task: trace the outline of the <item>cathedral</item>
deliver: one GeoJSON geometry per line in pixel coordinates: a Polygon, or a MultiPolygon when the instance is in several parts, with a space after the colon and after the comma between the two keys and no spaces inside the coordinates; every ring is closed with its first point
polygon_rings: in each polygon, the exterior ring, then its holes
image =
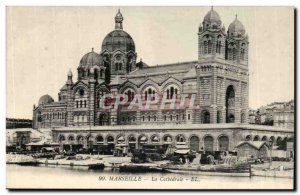
{"type": "Polygon", "coordinates": [[[66,150],[91,147],[95,149],[103,147],[113,148],[118,147],[140,148],[143,143],[154,143],[166,145],[186,144],[195,151],[203,150],[208,151],[224,151],[233,150],[239,141],[255,137],[271,139],[282,138],[291,135],[291,132],[266,127],[252,126],[248,124],[249,75],[248,60],[249,43],[245,28],[236,15],[226,31],[220,16],[212,7],[200,24],[197,32],[198,40],[198,59],[191,61],[171,64],[149,65],[138,59],[134,39],[124,30],[123,23],[124,18],[119,9],[115,17],[115,29],[106,35],[102,43],[101,50],[99,54],[94,49],[82,57],[77,68],[77,80],[71,71],[67,74],[67,80],[58,93],[58,99],[57,103],[50,95],[45,95],[40,98],[37,106],[33,106],[33,126],[37,129],[50,129],[53,133],[53,141],[60,143],[66,150]],[[110,95],[112,103],[117,94],[123,94],[129,101],[133,101],[138,95],[143,100],[148,100],[154,97],[165,97],[166,106],[161,107],[161,100],[153,101],[150,107],[129,109],[128,104],[117,105],[117,109],[107,109],[100,105],[104,96],[110,95]],[[169,106],[173,103],[178,103],[180,96],[194,102],[193,108],[184,103],[179,109],[169,106]]]}
{"type": "Polygon", "coordinates": [[[67,74],[67,80],[58,93],[58,101],[56,102],[48,95],[42,96],[33,111],[34,128],[46,128],[66,126],[101,125],[132,125],[162,123],[189,123],[193,124],[208,123],[247,123],[248,93],[248,39],[243,24],[236,18],[229,26],[227,32],[218,13],[212,8],[206,15],[198,30],[198,60],[179,63],[150,66],[141,61],[137,62],[137,55],[134,40],[123,28],[123,16],[119,10],[115,17],[115,29],[104,37],[100,53],[93,50],[82,57],[77,68],[77,79],[75,80],[71,71],[67,74]],[[190,95],[195,93],[197,109],[184,107],[180,109],[161,109],[157,106],[147,110],[140,109],[130,110],[123,106],[115,112],[108,110],[101,109],[99,101],[104,94],[118,94],[127,94],[129,100],[133,99],[136,94],[141,94],[144,99],[151,94],[167,94],[167,99],[177,98],[184,94],[190,95]]]}

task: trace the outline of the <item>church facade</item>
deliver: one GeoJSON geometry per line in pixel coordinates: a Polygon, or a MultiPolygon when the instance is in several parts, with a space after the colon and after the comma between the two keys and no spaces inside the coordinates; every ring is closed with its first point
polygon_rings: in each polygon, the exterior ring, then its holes
{"type": "Polygon", "coordinates": [[[85,54],[82,58],[77,69],[78,78],[74,81],[72,72],[68,72],[67,81],[58,94],[60,100],[56,102],[48,95],[42,96],[33,111],[34,128],[43,128],[67,126],[98,125],[117,125],[152,123],[190,123],[194,124],[207,123],[247,123],[248,93],[248,40],[243,24],[236,18],[230,25],[227,32],[222,24],[219,14],[212,9],[208,12],[199,28],[198,35],[198,60],[172,64],[149,66],[141,61],[136,63],[137,55],[133,38],[123,30],[123,16],[119,11],[115,18],[115,29],[104,38],[101,50],[99,54],[94,51],[85,54]],[[108,94],[126,94],[129,100],[134,99],[135,94],[141,94],[144,101],[149,95],[156,94],[160,96],[165,94],[168,99],[178,98],[184,94],[190,95],[195,94],[195,103],[199,107],[195,109],[189,109],[185,107],[181,109],[161,109],[157,107],[149,110],[140,109],[132,111],[120,108],[117,112],[101,109],[99,103],[102,96],[108,94]]]}
{"type": "MultiPolygon", "coordinates": [[[[227,127],[225,123],[231,123],[233,129],[243,130],[240,126],[248,124],[249,77],[248,60],[248,53],[249,43],[245,28],[236,16],[227,29],[223,26],[219,14],[212,8],[206,15],[198,29],[198,59],[192,61],[179,63],[149,66],[141,60],[137,60],[137,54],[133,38],[123,29],[123,16],[119,10],[115,17],[115,29],[104,38],[99,54],[93,50],[83,56],[77,69],[77,78],[75,79],[72,72],[68,73],[66,82],[58,93],[58,99],[56,103],[50,95],[45,95],[40,98],[38,105],[33,107],[33,128],[52,128],[54,133],[54,140],[63,143],[71,143],[86,146],[89,139],[95,143],[110,144],[117,144],[118,140],[130,144],[130,136],[126,134],[126,130],[132,134],[137,134],[139,127],[148,126],[144,129],[154,126],[156,133],[151,136],[135,135],[131,142],[138,148],[138,141],[153,141],[157,140],[169,142],[180,141],[188,142],[197,129],[207,127],[203,136],[203,144],[208,129],[207,125],[212,124],[227,127]],[[129,101],[108,109],[102,106],[108,102],[103,97],[110,97],[109,102],[116,103],[116,97],[119,93],[129,101]],[[195,129],[185,136],[169,127],[175,125],[185,127],[187,123],[195,129]],[[130,109],[130,103],[136,101],[139,96],[143,106],[130,109]],[[189,102],[193,102],[194,106],[192,107],[185,103],[181,104],[182,96],[189,102]],[[151,106],[145,108],[145,103],[151,99],[151,106]],[[166,131],[170,131],[169,138],[162,134],[166,131]],[[180,109],[171,106],[171,104],[181,105],[180,109]],[[162,101],[166,104],[163,108],[162,101]]],[[[236,133],[231,129],[224,128],[224,132],[219,132],[218,136],[206,139],[206,143],[212,143],[228,130],[230,135],[222,139],[222,147],[229,149],[229,138],[238,141],[247,136],[242,133],[236,138],[236,133]]],[[[196,141],[198,149],[201,139],[199,135],[196,141]]],[[[208,146],[212,150],[218,150],[218,147],[208,146]]],[[[230,150],[234,147],[233,142],[230,150]]]]}

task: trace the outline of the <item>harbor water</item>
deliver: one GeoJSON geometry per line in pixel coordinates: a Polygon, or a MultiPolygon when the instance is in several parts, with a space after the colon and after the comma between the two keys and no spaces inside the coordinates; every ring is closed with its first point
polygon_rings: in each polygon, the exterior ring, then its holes
{"type": "Polygon", "coordinates": [[[193,175],[169,173],[121,173],[117,170],[113,170],[110,168],[106,168],[103,170],[89,170],[85,167],[55,166],[56,165],[23,166],[8,164],[6,166],[7,188],[30,188],[49,189],[53,188],[58,189],[123,189],[170,189],[174,188],[181,189],[293,189],[293,179],[285,178],[261,177],[240,177],[206,176],[194,174],[193,175]]]}

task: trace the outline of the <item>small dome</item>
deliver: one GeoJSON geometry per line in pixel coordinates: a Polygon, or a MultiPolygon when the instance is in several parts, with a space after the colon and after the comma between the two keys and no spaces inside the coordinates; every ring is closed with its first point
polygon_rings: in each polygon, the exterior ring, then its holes
{"type": "Polygon", "coordinates": [[[119,8],[118,12],[115,17],[115,21],[121,23],[123,21],[123,17],[120,11],[120,10],[119,8]]]}
{"type": "Polygon", "coordinates": [[[135,46],[134,42],[132,38],[128,33],[121,29],[117,29],[109,33],[104,39],[102,43],[102,51],[109,50],[107,51],[112,52],[116,50],[120,50],[126,52],[131,51],[135,52],[135,46]]]}
{"type": "Polygon", "coordinates": [[[214,10],[213,9],[212,7],[211,9],[205,16],[203,22],[203,26],[204,28],[210,26],[212,27],[214,25],[221,26],[222,22],[220,17],[218,13],[214,10]]]}
{"type": "Polygon", "coordinates": [[[73,75],[71,69],[70,69],[68,73],[68,77],[72,77],[73,75]]]}
{"type": "Polygon", "coordinates": [[[40,97],[38,104],[38,105],[47,104],[54,102],[53,98],[47,94],[48,95],[42,95],[44,96],[40,97]]]}
{"type": "Polygon", "coordinates": [[[244,25],[237,19],[237,15],[235,19],[229,26],[228,29],[228,35],[231,36],[244,36],[245,34],[245,30],[244,25]]]}
{"type": "Polygon", "coordinates": [[[89,69],[95,65],[96,65],[100,66],[101,64],[101,57],[100,55],[96,53],[92,50],[93,51],[86,54],[81,58],[79,68],[82,68],[86,70],[87,69],[89,69]]]}

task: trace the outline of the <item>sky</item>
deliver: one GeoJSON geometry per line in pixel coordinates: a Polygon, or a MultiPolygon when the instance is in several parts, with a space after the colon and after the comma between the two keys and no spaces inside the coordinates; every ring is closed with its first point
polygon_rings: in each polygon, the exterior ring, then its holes
{"type": "MultiPolygon", "coordinates": [[[[73,81],[77,79],[77,67],[82,56],[93,49],[100,54],[102,41],[106,35],[114,29],[114,19],[116,12],[120,8],[124,18],[123,29],[131,35],[136,45],[137,58],[150,65],[154,65],[197,60],[198,46],[198,39],[197,35],[198,29],[210,7],[196,7],[7,7],[6,14],[6,42],[7,46],[6,61],[6,81],[7,117],[20,118],[32,118],[33,104],[37,105],[40,97],[45,94],[50,94],[57,102],[59,89],[64,85],[67,79],[67,74],[70,69],[73,73],[73,81]]],[[[235,13],[243,24],[249,37],[249,107],[254,109],[275,101],[288,101],[294,98],[294,12],[293,7],[213,7],[218,12],[227,31],[228,26],[235,18],[235,13]]]]}

